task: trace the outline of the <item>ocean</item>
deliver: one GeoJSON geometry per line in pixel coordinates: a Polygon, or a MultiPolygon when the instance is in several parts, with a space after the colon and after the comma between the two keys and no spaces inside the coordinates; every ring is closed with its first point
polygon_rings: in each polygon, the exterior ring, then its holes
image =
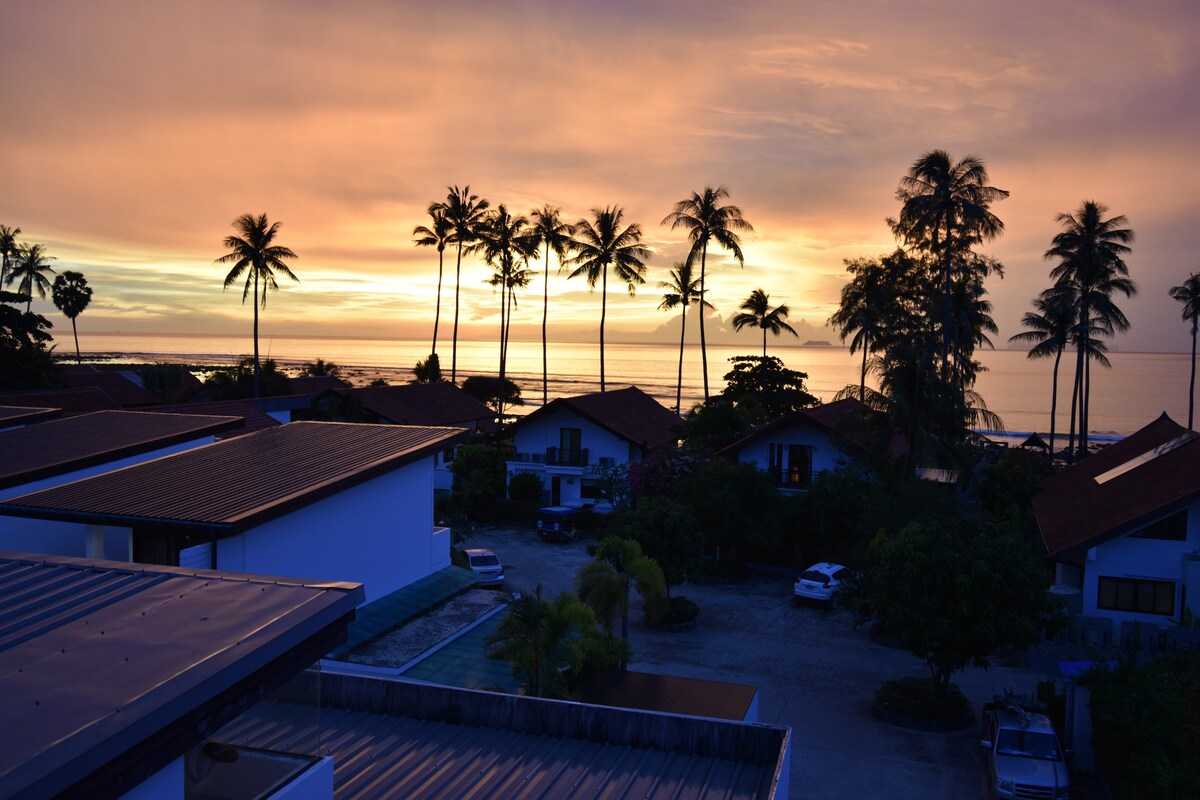
{"type": "MultiPolygon", "coordinates": [[[[1186,425],[1189,354],[1112,352],[1110,371],[1093,365],[1091,431],[1102,436],[1125,436],[1164,413],[1186,425]]],[[[352,382],[363,383],[378,375],[393,383],[409,380],[412,366],[428,354],[429,341],[275,336],[260,339],[261,354],[288,366],[320,358],[337,363],[352,382]]],[[[1000,415],[1009,433],[1048,432],[1053,360],[1029,360],[1023,350],[983,350],[977,355],[985,368],[975,387],[990,409],[1000,415]]],[[[177,361],[200,363],[231,363],[253,350],[248,335],[208,335],[83,333],[80,342],[85,355],[111,355],[128,362],[177,361]]],[[[673,408],[679,355],[678,345],[611,343],[606,350],[606,383],[610,389],[635,385],[673,408]]],[[[859,358],[840,346],[771,346],[767,353],[781,358],[789,368],[806,373],[808,390],[826,402],[846,385],[858,383],[859,358]]],[[[596,391],[599,387],[599,351],[596,343],[551,342],[549,346],[550,398],[596,391]]],[[[541,402],[541,341],[513,341],[509,345],[508,376],[521,386],[528,410],[541,402]]],[[[459,341],[458,348],[459,375],[496,374],[499,365],[497,341],[459,341]]],[[[685,409],[703,397],[699,347],[685,347],[682,403],[685,409]]],[[[719,392],[732,355],[756,354],[744,346],[708,346],[710,392],[719,392]]],[[[1057,432],[1068,426],[1073,362],[1067,353],[1060,368],[1057,432]]],[[[444,373],[450,374],[451,349],[448,341],[439,347],[444,373]]],[[[63,338],[58,352],[72,352],[74,344],[63,338]]]]}

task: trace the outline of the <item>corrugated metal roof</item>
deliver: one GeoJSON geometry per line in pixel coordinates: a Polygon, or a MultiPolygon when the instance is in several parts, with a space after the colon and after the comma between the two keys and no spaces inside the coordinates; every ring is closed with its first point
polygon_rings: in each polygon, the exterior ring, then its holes
{"type": "MultiPolygon", "coordinates": [[[[453,724],[400,715],[324,707],[320,712],[320,752],[334,759],[334,797],[338,800],[362,800],[403,797],[409,800],[510,800],[576,798],[652,798],[745,800],[770,797],[776,761],[735,760],[606,742],[617,732],[598,723],[591,739],[530,733],[479,724],[453,724]]],[[[318,737],[313,706],[263,702],[218,733],[220,740],[239,745],[308,752],[318,737]]]]}
{"type": "MultiPolygon", "coordinates": [[[[144,747],[157,748],[153,735],[193,713],[268,664],[293,658],[290,653],[314,636],[326,637],[331,626],[341,627],[363,596],[360,584],[337,583],[269,582],[248,576],[57,557],[0,553],[0,774],[0,797],[50,797],[144,747]]],[[[306,665],[295,664],[292,675],[306,665]]]]}
{"type": "Polygon", "coordinates": [[[80,389],[94,387],[98,388],[120,406],[126,407],[151,405],[158,402],[154,396],[121,372],[110,370],[101,370],[92,365],[68,365],[63,368],[63,374],[69,387],[73,389],[80,389]]]}
{"type": "Polygon", "coordinates": [[[585,703],[625,708],[634,708],[678,714],[726,719],[738,721],[744,720],[758,691],[754,686],[693,678],[632,671],[612,671],[594,675],[572,694],[571,699],[585,703]]]}
{"type": "Polygon", "coordinates": [[[222,433],[222,438],[229,438],[243,435],[282,424],[276,419],[260,409],[248,400],[227,400],[223,401],[202,402],[155,407],[154,411],[158,413],[233,416],[241,417],[244,421],[242,427],[222,433]]]}
{"type": "Polygon", "coordinates": [[[0,404],[15,406],[27,406],[50,407],[61,409],[64,414],[77,414],[109,409],[116,409],[120,406],[97,387],[90,387],[80,389],[36,390],[0,393],[0,404]]]}
{"type": "Polygon", "coordinates": [[[678,429],[682,422],[681,418],[636,387],[631,386],[624,389],[600,392],[566,398],[558,398],[516,422],[513,428],[514,433],[529,422],[564,408],[573,411],[606,429],[625,440],[647,450],[675,441],[679,435],[678,429]]]}
{"type": "Polygon", "coordinates": [[[108,410],[49,421],[33,426],[0,432],[0,451],[6,455],[0,466],[0,488],[15,486],[154,450],[239,427],[243,421],[237,417],[166,414],[149,412],[108,410]]]}
{"type": "Polygon", "coordinates": [[[0,514],[122,525],[149,524],[235,533],[432,454],[466,434],[462,429],[314,422],[297,422],[216,443],[2,502],[0,514]]]}
{"type": "Polygon", "coordinates": [[[443,382],[358,388],[338,393],[357,397],[366,409],[386,420],[397,424],[440,425],[477,424],[489,431],[494,429],[494,411],[452,383],[443,382]]]}
{"type": "Polygon", "coordinates": [[[58,415],[61,409],[56,408],[40,407],[6,406],[0,405],[0,424],[9,425],[27,424],[58,415]]]}

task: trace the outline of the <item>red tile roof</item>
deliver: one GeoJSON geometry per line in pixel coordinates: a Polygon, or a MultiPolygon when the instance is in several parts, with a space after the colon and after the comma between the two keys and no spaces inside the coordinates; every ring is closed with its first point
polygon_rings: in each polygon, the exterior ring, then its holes
{"type": "Polygon", "coordinates": [[[220,438],[229,438],[243,435],[282,424],[276,419],[260,409],[248,400],[228,400],[153,407],[153,411],[157,413],[201,415],[213,415],[241,417],[245,423],[239,428],[222,433],[220,438]]]}
{"type": "Polygon", "coordinates": [[[340,391],[339,394],[357,397],[366,409],[388,422],[409,425],[441,425],[479,427],[488,433],[496,429],[494,411],[452,383],[443,382],[369,387],[340,391]]]}
{"type": "Polygon", "coordinates": [[[1200,497],[1200,437],[1174,422],[1165,413],[1156,420],[1130,436],[1090,456],[1082,462],[1045,479],[1043,491],[1033,498],[1033,507],[1047,552],[1051,556],[1077,556],[1079,551],[1132,531],[1191,502],[1200,497]],[[1160,452],[1120,474],[1112,472],[1136,459],[1160,452]]]}
{"type": "Polygon", "coordinates": [[[231,536],[439,451],[467,435],[462,429],[317,422],[294,422],[26,495],[0,503],[0,514],[120,526],[149,525],[231,536]]]}
{"type": "Polygon", "coordinates": [[[621,438],[646,450],[651,450],[677,440],[679,436],[678,429],[682,422],[681,418],[635,386],[624,389],[593,393],[574,397],[556,399],[518,421],[513,427],[514,432],[534,420],[563,409],[572,411],[615,434],[621,438]]]}
{"type": "Polygon", "coordinates": [[[0,431],[0,451],[6,454],[0,465],[0,488],[11,487],[140,454],[188,441],[210,436],[239,427],[243,423],[240,418],[225,416],[190,416],[137,411],[107,410],[49,421],[26,427],[0,431]]]}

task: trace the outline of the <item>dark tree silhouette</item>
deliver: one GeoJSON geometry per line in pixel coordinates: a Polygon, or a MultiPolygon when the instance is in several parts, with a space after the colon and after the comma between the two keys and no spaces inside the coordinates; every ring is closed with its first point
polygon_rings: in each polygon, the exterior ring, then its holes
{"type": "Polygon", "coordinates": [[[19,293],[27,298],[27,313],[31,313],[31,306],[34,292],[44,299],[51,282],[45,273],[54,273],[48,262],[54,257],[47,256],[41,244],[33,244],[20,247],[17,252],[17,259],[7,277],[8,284],[17,283],[19,293]]]}
{"type": "MultiPolygon", "coordinates": [[[[687,308],[693,303],[699,303],[701,298],[699,278],[693,278],[692,267],[686,262],[679,262],[670,272],[670,280],[658,283],[660,288],[667,290],[658,308],[662,310],[672,310],[678,306],[681,310],[680,354],[677,381],[677,396],[675,408],[676,413],[681,413],[681,394],[687,308]]],[[[711,303],[703,300],[701,314],[704,307],[713,308],[711,303]]]]}
{"type": "Polygon", "coordinates": [[[93,292],[82,273],[74,271],[65,271],[56,276],[52,289],[52,298],[55,305],[72,323],[73,333],[77,356],[77,363],[81,363],[81,359],[76,324],[76,319],[87,307],[90,303],[93,292]]]}
{"type": "Polygon", "coordinates": [[[1182,318],[1186,321],[1190,321],[1192,346],[1191,353],[1191,367],[1189,383],[1188,406],[1188,428],[1194,430],[1195,379],[1196,375],[1197,334],[1200,327],[1200,273],[1193,273],[1179,286],[1173,287],[1169,290],[1172,298],[1184,304],[1182,318]]]}
{"type": "Polygon", "coordinates": [[[785,331],[798,337],[798,333],[785,321],[789,315],[788,305],[782,304],[772,309],[770,305],[769,295],[763,289],[755,289],[741,305],[742,312],[734,316],[731,321],[735,332],[745,327],[756,327],[762,329],[763,345],[763,356],[766,356],[767,333],[769,332],[778,337],[785,331]]]}
{"type": "Polygon", "coordinates": [[[415,246],[435,247],[438,254],[439,266],[435,310],[435,324],[432,342],[431,353],[437,353],[437,343],[440,320],[440,307],[443,273],[443,259],[445,246],[452,241],[452,228],[445,215],[445,204],[434,202],[429,205],[427,211],[431,219],[429,226],[415,226],[413,232],[415,246]]]}
{"type": "Polygon", "coordinates": [[[457,354],[457,333],[458,335],[462,259],[464,252],[471,253],[478,238],[478,231],[489,205],[488,201],[470,193],[470,187],[451,186],[443,208],[444,216],[452,231],[452,240],[457,247],[455,298],[455,310],[453,334],[451,382],[456,382],[457,354]]]}
{"type": "Polygon", "coordinates": [[[16,255],[19,248],[16,238],[22,231],[19,227],[13,228],[6,226],[0,225],[0,287],[6,285],[7,274],[11,264],[12,257],[16,255]]]}
{"type": "Polygon", "coordinates": [[[1021,323],[1025,330],[1010,337],[1009,342],[1033,343],[1027,357],[1034,359],[1054,357],[1054,364],[1052,374],[1052,398],[1050,416],[1049,447],[1049,458],[1053,464],[1056,427],[1058,374],[1062,354],[1071,342],[1074,328],[1074,299],[1068,286],[1055,286],[1042,292],[1033,302],[1035,311],[1025,313],[1021,323]]]}
{"type": "Polygon", "coordinates": [[[548,402],[548,371],[547,338],[549,263],[551,252],[555,255],[559,263],[560,272],[571,247],[572,227],[561,220],[559,208],[544,204],[542,208],[534,210],[531,214],[532,227],[539,247],[543,247],[545,256],[543,312],[542,322],[543,378],[543,406],[548,402]]]}

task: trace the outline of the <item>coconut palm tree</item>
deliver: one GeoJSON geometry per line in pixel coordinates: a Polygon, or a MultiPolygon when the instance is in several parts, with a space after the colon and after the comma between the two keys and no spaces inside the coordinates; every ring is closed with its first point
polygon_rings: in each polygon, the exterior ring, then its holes
{"type": "MultiPolygon", "coordinates": [[[[507,350],[512,311],[515,305],[515,289],[528,285],[532,275],[526,266],[529,259],[536,255],[536,240],[525,217],[511,215],[504,204],[500,204],[494,211],[486,215],[477,229],[480,250],[485,260],[496,271],[488,283],[501,289],[501,324],[499,378],[501,387],[505,382],[507,350]]],[[[497,412],[502,417],[502,397],[499,398],[497,412]]]]}
{"type": "Polygon", "coordinates": [[[1074,213],[1059,213],[1055,219],[1064,229],[1052,239],[1052,246],[1044,255],[1044,259],[1058,261],[1051,271],[1051,277],[1071,288],[1076,302],[1075,323],[1075,341],[1077,353],[1076,383],[1079,387],[1079,454],[1086,455],[1090,394],[1090,364],[1096,351],[1090,344],[1094,338],[1129,329],[1129,321],[1113,299],[1115,293],[1130,297],[1137,292],[1123,257],[1132,250],[1129,245],[1134,239],[1134,232],[1126,226],[1129,220],[1121,214],[1104,220],[1108,207],[1088,199],[1074,213]]]}
{"type": "MultiPolygon", "coordinates": [[[[728,188],[722,185],[715,188],[707,187],[700,193],[693,192],[690,196],[676,203],[673,211],[664,218],[661,224],[669,224],[672,230],[683,228],[687,230],[691,245],[687,259],[688,265],[693,265],[698,255],[700,261],[700,290],[702,297],[706,292],[706,255],[710,241],[730,251],[744,268],[744,260],[739,232],[753,232],[753,227],[744,218],[739,207],[722,203],[729,198],[728,188]]],[[[701,310],[699,324],[701,347],[704,397],[707,402],[709,396],[709,389],[703,308],[701,310]]]]}
{"type": "Polygon", "coordinates": [[[763,357],[766,357],[767,331],[778,337],[785,331],[797,337],[797,333],[786,321],[789,314],[788,305],[782,304],[773,309],[770,306],[769,295],[760,288],[752,291],[748,298],[739,306],[743,313],[736,314],[731,321],[735,332],[745,327],[757,327],[763,330],[763,357]]]}
{"type": "Polygon", "coordinates": [[[548,404],[548,378],[547,333],[549,272],[549,261],[552,251],[557,258],[560,271],[570,249],[571,243],[572,227],[561,220],[559,208],[547,204],[531,212],[532,229],[539,247],[544,247],[545,254],[543,313],[541,330],[542,334],[543,366],[543,405],[548,404]]]}
{"type": "MultiPolygon", "coordinates": [[[[687,308],[694,302],[701,302],[700,282],[698,277],[694,278],[692,268],[686,261],[676,263],[675,268],[670,271],[670,280],[658,283],[660,288],[667,290],[658,309],[671,311],[678,306],[681,310],[680,354],[677,381],[677,397],[675,409],[676,413],[681,412],[681,394],[687,308]]],[[[713,308],[712,304],[702,300],[702,307],[713,308]]]]}
{"type": "Polygon", "coordinates": [[[1195,379],[1196,373],[1197,333],[1200,326],[1200,273],[1193,273],[1179,286],[1173,287],[1169,290],[1172,298],[1184,304],[1182,315],[1183,320],[1191,322],[1192,355],[1189,385],[1189,395],[1188,428],[1194,430],[1195,379]]]}
{"type": "Polygon", "coordinates": [[[943,288],[943,326],[942,363],[943,377],[949,376],[949,355],[952,348],[952,283],[956,266],[969,266],[966,255],[974,244],[994,239],[1003,233],[1004,223],[990,211],[991,204],[1008,196],[1008,192],[989,185],[989,177],[983,159],[970,155],[955,163],[944,150],[932,150],[918,158],[900,182],[895,195],[902,205],[898,220],[890,220],[894,232],[907,245],[928,253],[940,263],[943,288]]]}
{"type": "Polygon", "coordinates": [[[435,311],[435,324],[432,343],[431,353],[436,353],[440,318],[440,306],[443,272],[443,258],[445,246],[452,240],[451,226],[445,215],[445,207],[444,203],[432,202],[427,209],[430,219],[430,226],[415,226],[413,232],[415,246],[435,247],[439,258],[439,267],[435,311]]]}
{"type": "Polygon", "coordinates": [[[1056,427],[1057,401],[1057,384],[1061,356],[1071,341],[1074,325],[1074,312],[1075,302],[1068,286],[1055,286],[1043,291],[1033,302],[1035,311],[1025,313],[1021,323],[1025,330],[1010,337],[1009,342],[1027,342],[1033,344],[1027,358],[1036,359],[1054,357],[1052,375],[1052,400],[1050,413],[1049,458],[1053,464],[1056,427]]]}
{"type": "Polygon", "coordinates": [[[74,271],[66,271],[56,276],[52,288],[52,299],[56,307],[71,321],[77,354],[77,363],[81,363],[81,359],[76,324],[76,319],[86,308],[90,303],[93,292],[82,273],[74,271]]]}
{"type": "Polygon", "coordinates": [[[623,211],[619,206],[591,210],[595,222],[582,219],[573,226],[572,249],[576,252],[566,263],[578,266],[568,275],[569,279],[583,275],[592,289],[599,280],[602,290],[602,310],[600,324],[600,378],[601,392],[605,391],[604,330],[606,314],[606,293],[608,269],[611,265],[618,280],[624,282],[630,295],[636,294],[636,286],[645,282],[644,276],[646,269],[644,262],[650,255],[650,250],[641,243],[642,235],[639,224],[632,223],[622,229],[623,211]]]}
{"type": "MultiPolygon", "coordinates": [[[[635,588],[650,610],[666,599],[666,586],[662,571],[657,562],[645,556],[639,542],[610,535],[596,545],[594,561],[584,565],[577,574],[577,593],[580,599],[594,611],[598,620],[612,638],[613,616],[619,614],[621,622],[620,641],[628,644],[628,625],[630,592],[635,588]]],[[[624,671],[626,664],[623,660],[619,666],[624,671]]]]}
{"type": "Polygon", "coordinates": [[[260,397],[259,318],[259,307],[265,308],[268,292],[278,289],[276,272],[294,281],[299,281],[284,261],[299,257],[290,249],[274,242],[281,222],[269,223],[266,213],[256,216],[244,214],[235,219],[232,224],[237,233],[226,237],[222,244],[231,251],[217,259],[213,263],[233,263],[222,287],[226,290],[245,275],[243,302],[253,293],[254,397],[260,397]]]}
{"type": "Polygon", "coordinates": [[[453,333],[451,383],[456,382],[456,361],[460,298],[461,272],[461,264],[464,253],[471,253],[474,249],[474,243],[478,241],[478,230],[484,221],[485,214],[489,206],[488,201],[470,193],[469,185],[460,189],[457,185],[448,187],[448,195],[443,210],[445,218],[451,229],[452,240],[457,246],[455,301],[455,311],[453,333]]]}
{"type": "Polygon", "coordinates": [[[45,298],[47,288],[51,285],[46,273],[54,273],[48,262],[54,258],[46,255],[42,244],[22,245],[17,252],[17,258],[7,277],[8,284],[17,283],[18,293],[27,296],[27,314],[30,310],[35,290],[40,298],[45,298]]]}
{"type": "Polygon", "coordinates": [[[6,280],[12,257],[17,253],[19,248],[16,238],[21,232],[21,228],[11,228],[7,226],[0,225],[0,286],[6,285],[6,280]]]}
{"type": "Polygon", "coordinates": [[[885,333],[884,323],[886,308],[893,300],[889,284],[887,270],[875,259],[848,259],[843,262],[853,278],[842,288],[840,307],[830,318],[828,324],[837,328],[843,341],[851,335],[850,353],[862,350],[862,362],[860,370],[859,400],[865,397],[865,379],[868,353],[874,352],[885,333]]]}
{"type": "Polygon", "coordinates": [[[567,689],[563,670],[568,667],[580,667],[581,655],[575,645],[581,634],[585,636],[596,625],[594,613],[569,592],[562,593],[553,601],[544,598],[540,583],[532,592],[526,592],[505,600],[508,610],[493,634],[488,637],[488,657],[506,660],[512,665],[514,675],[522,681],[527,695],[538,697],[564,697],[567,689]]]}

